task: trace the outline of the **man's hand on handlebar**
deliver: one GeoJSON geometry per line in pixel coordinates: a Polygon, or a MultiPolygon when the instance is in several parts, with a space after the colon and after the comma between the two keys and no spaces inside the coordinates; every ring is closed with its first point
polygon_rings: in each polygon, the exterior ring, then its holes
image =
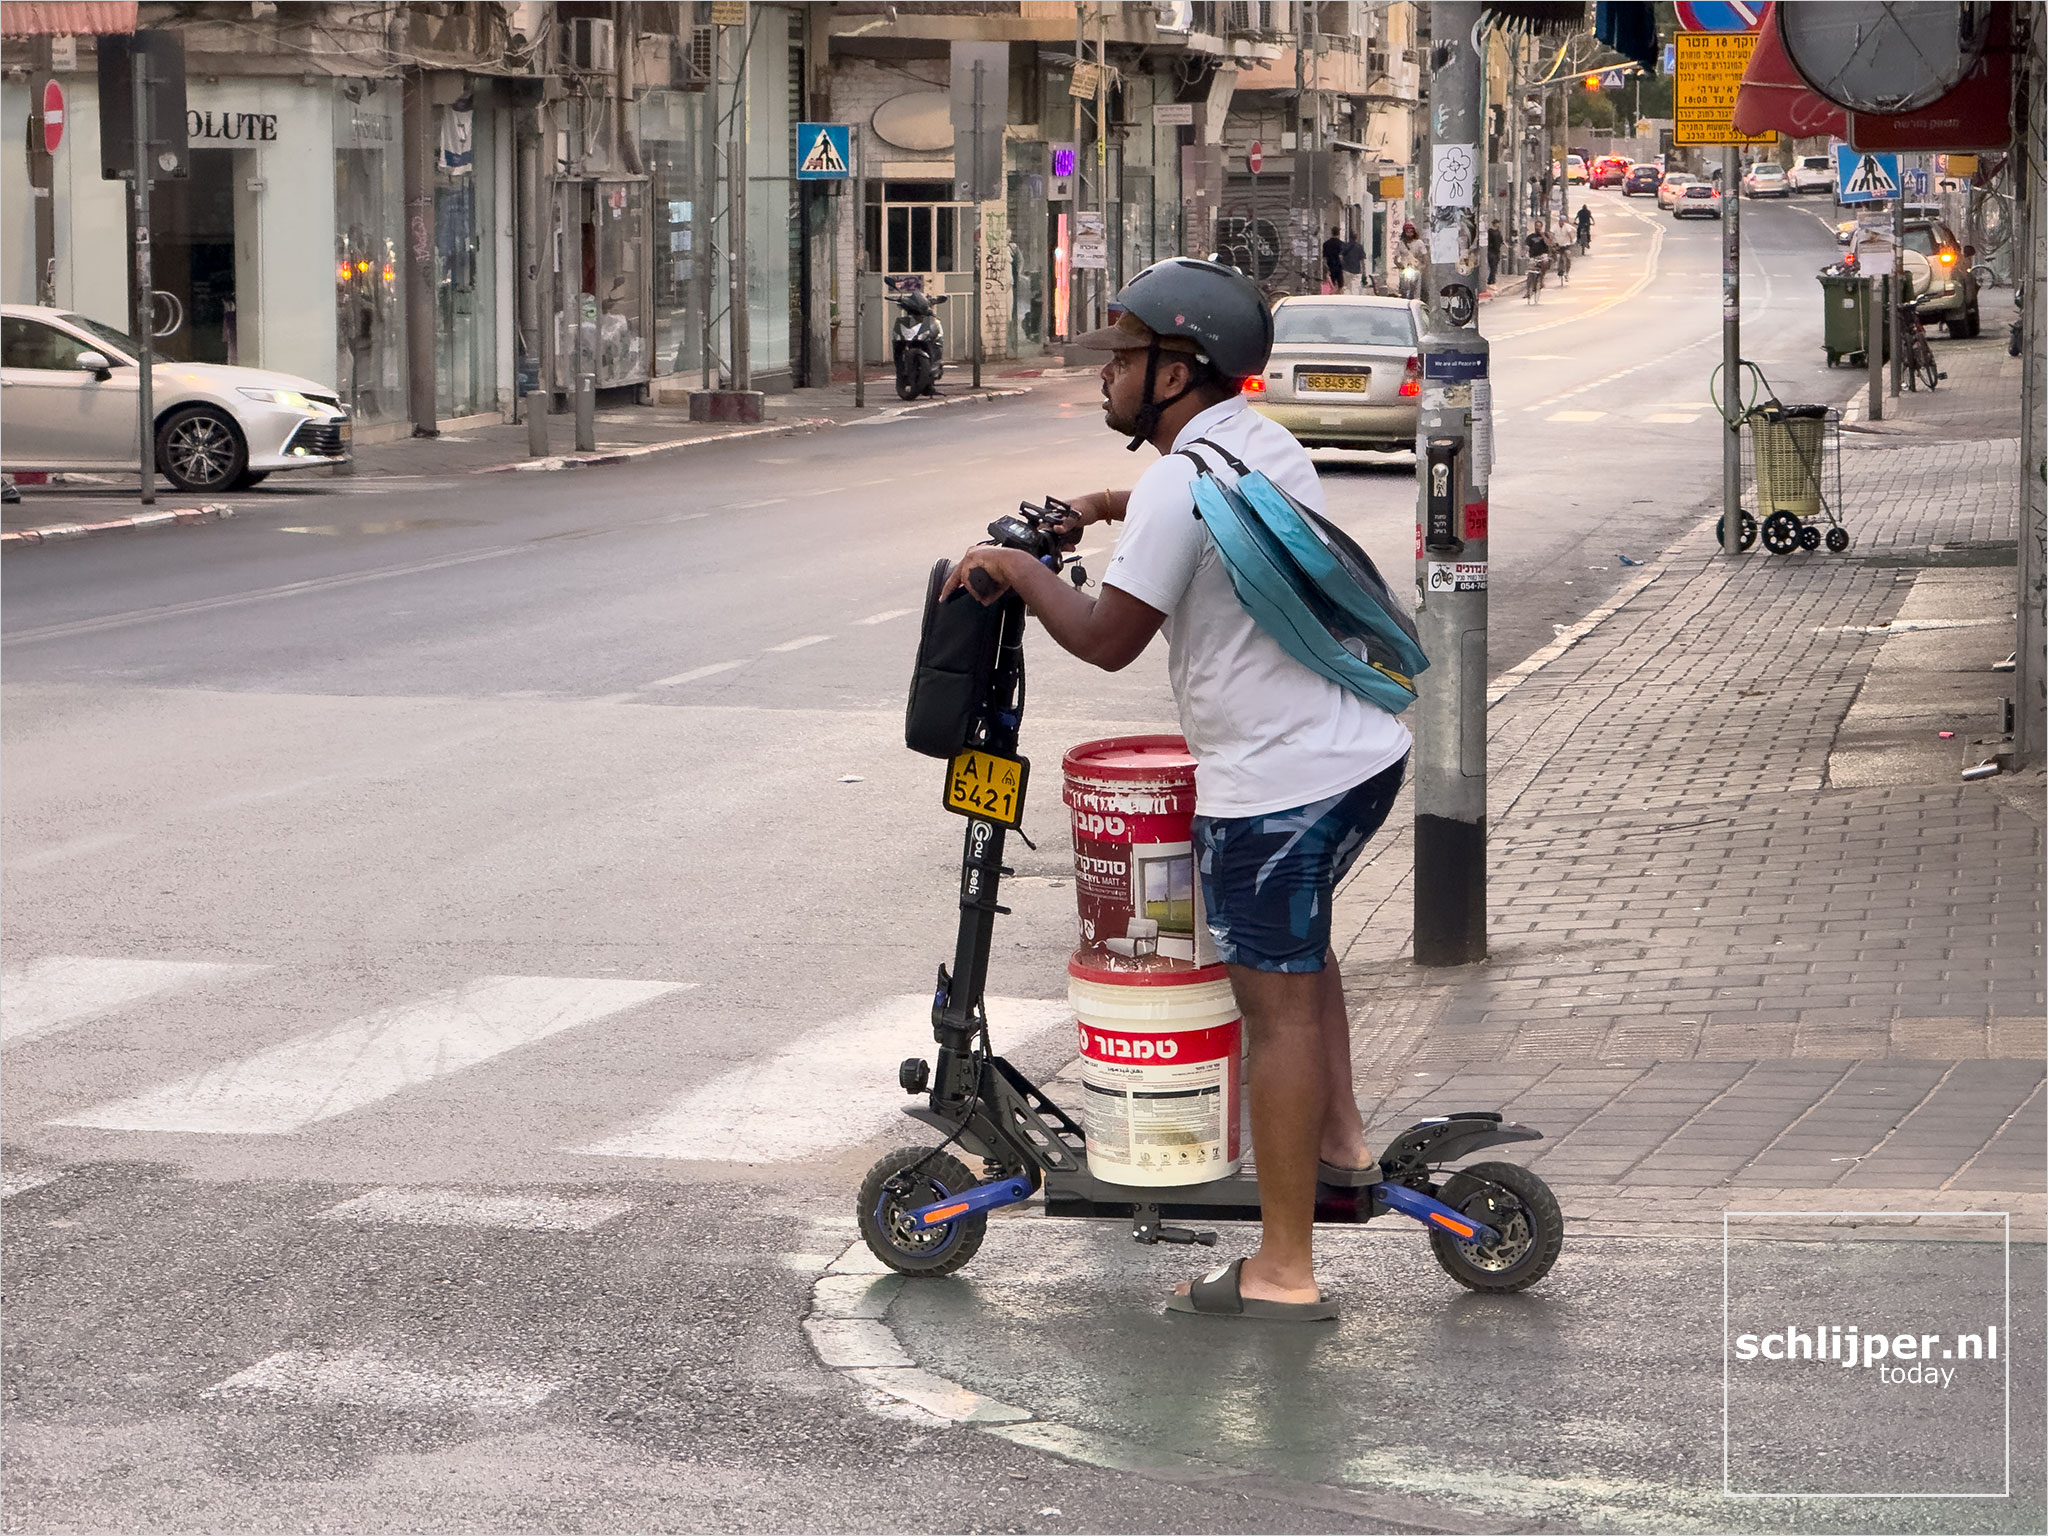
{"type": "Polygon", "coordinates": [[[987,606],[999,601],[1016,583],[1016,561],[1035,566],[1039,563],[1025,552],[992,544],[982,544],[971,547],[953,567],[940,594],[940,601],[948,600],[963,587],[977,600],[987,606]]]}
{"type": "Polygon", "coordinates": [[[1060,504],[1065,510],[1065,515],[1057,526],[1062,548],[1072,548],[1078,545],[1083,529],[1089,524],[1119,519],[1122,513],[1115,494],[1106,490],[1087,493],[1060,504]]]}

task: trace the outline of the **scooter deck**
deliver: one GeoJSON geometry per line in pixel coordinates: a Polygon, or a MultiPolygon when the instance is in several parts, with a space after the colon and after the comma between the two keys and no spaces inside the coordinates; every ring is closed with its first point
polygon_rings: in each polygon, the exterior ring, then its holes
{"type": "MultiPolygon", "coordinates": [[[[1121,1185],[1104,1181],[1085,1171],[1047,1172],[1041,1192],[1047,1216],[1132,1218],[1145,1214],[1166,1220],[1253,1221],[1260,1219],[1261,1207],[1254,1165],[1247,1157],[1236,1174],[1200,1183],[1166,1187],[1121,1185]]],[[[1343,1190],[1339,1199],[1318,1202],[1315,1220],[1326,1224],[1361,1224],[1386,1208],[1373,1200],[1370,1189],[1343,1190]]]]}

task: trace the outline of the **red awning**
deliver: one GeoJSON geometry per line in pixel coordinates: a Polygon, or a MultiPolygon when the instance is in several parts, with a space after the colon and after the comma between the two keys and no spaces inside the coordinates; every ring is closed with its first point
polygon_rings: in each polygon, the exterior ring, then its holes
{"type": "Polygon", "coordinates": [[[1760,23],[1758,39],[1741,83],[1732,119],[1735,130],[1748,136],[1773,131],[1795,138],[1825,136],[1847,139],[1847,112],[1812,91],[1783,48],[1775,16],[1776,4],[1769,4],[1760,23]]]}
{"type": "Polygon", "coordinates": [[[1774,130],[1795,138],[1824,135],[1845,140],[1863,150],[1990,150],[2005,147],[2011,141],[2011,53],[2009,7],[1994,7],[1991,31],[1982,57],[1966,79],[1940,101],[1900,115],[1851,114],[1812,91],[1784,49],[1774,2],[1761,20],[1759,38],[1744,75],[1732,117],[1734,128],[1748,135],[1774,130]]]}
{"type": "Polygon", "coordinates": [[[137,0],[10,0],[0,7],[0,36],[21,37],[52,35],[85,35],[130,34],[136,30],[137,0]]]}

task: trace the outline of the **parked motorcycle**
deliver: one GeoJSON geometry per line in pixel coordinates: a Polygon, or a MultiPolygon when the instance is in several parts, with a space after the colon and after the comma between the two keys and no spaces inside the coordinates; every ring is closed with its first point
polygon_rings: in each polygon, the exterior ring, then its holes
{"type": "Polygon", "coordinates": [[[943,328],[935,312],[934,303],[945,303],[948,296],[941,294],[934,300],[921,293],[892,294],[891,299],[903,312],[893,326],[892,343],[898,397],[907,401],[935,392],[938,380],[943,376],[943,328]]]}

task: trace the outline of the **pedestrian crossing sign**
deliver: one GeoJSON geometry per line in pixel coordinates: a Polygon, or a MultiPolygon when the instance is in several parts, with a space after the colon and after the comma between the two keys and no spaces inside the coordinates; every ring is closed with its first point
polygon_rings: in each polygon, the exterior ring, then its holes
{"type": "Polygon", "coordinates": [[[850,124],[799,123],[796,141],[798,154],[797,180],[849,179],[851,173],[850,124]]]}
{"type": "Polygon", "coordinates": [[[1836,147],[1838,201],[1844,205],[1888,201],[1899,195],[1900,179],[1899,155],[1863,152],[1846,145],[1836,147]]]}

